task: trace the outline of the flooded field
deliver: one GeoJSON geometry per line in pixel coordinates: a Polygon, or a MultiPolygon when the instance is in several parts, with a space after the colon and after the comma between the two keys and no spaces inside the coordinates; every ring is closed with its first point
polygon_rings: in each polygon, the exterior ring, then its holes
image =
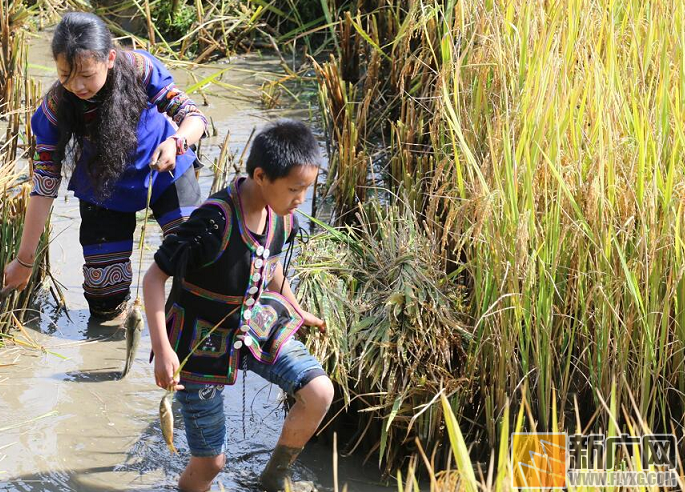
{"type": "MultiPolygon", "coordinates": [[[[157,407],[164,392],[155,386],[152,365],[148,363],[150,340],[145,330],[133,368],[125,380],[119,381],[125,354],[124,332],[116,325],[91,323],[82,293],[82,254],[78,239],[79,217],[77,200],[66,192],[66,179],[53,209],[51,255],[54,276],[63,284],[68,310],[58,310],[50,296],[39,297],[33,306],[36,311],[27,326],[30,337],[56,355],[28,350],[9,349],[0,355],[0,491],[82,491],[175,490],[175,484],[189,457],[179,409],[174,405],[176,444],[180,454],[172,457],[161,437],[157,407]]],[[[284,416],[279,389],[248,373],[245,391],[245,437],[242,430],[243,408],[242,379],[224,394],[229,433],[226,467],[217,479],[226,491],[258,491],[257,479],[278,437],[284,416]]],[[[212,181],[211,162],[218,154],[227,130],[231,132],[231,150],[241,151],[254,127],[278,116],[292,116],[310,120],[309,110],[285,111],[262,111],[259,106],[259,87],[269,71],[278,72],[277,62],[267,59],[233,59],[223,81],[240,89],[235,91],[213,86],[207,96],[209,105],[201,109],[211,118],[219,134],[203,142],[204,167],[199,178],[206,197],[212,181]]],[[[328,444],[311,442],[296,465],[296,476],[316,482],[322,491],[333,489],[333,450],[328,444]]],[[[339,473],[340,485],[347,483],[350,491],[373,492],[387,489],[376,484],[378,473],[361,465],[361,458],[340,459],[339,473]]],[[[34,77],[42,79],[44,91],[53,78],[46,42],[36,42],[30,56],[34,77]]],[[[160,242],[161,230],[152,221],[147,234],[143,272],[160,242]]],[[[182,88],[193,82],[185,71],[173,72],[182,88]]],[[[218,69],[214,67],[195,72],[199,79],[218,69]]],[[[134,286],[135,293],[138,252],[134,250],[134,286]]],[[[204,99],[198,94],[192,95],[199,103],[204,99]]],[[[311,210],[311,200],[303,211],[311,210]]],[[[217,482],[211,490],[221,490],[217,482]]]]}

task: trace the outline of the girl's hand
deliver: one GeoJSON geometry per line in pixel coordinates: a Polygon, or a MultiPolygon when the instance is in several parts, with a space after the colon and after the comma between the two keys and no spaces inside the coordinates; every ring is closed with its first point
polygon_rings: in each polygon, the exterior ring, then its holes
{"type": "Polygon", "coordinates": [[[33,269],[23,266],[15,259],[5,267],[4,274],[4,284],[3,282],[4,289],[21,291],[25,289],[30,279],[33,269]]]}
{"type": "Polygon", "coordinates": [[[304,325],[318,328],[321,333],[326,333],[326,325],[325,321],[310,313],[305,311],[303,311],[304,325]]]}
{"type": "Polygon", "coordinates": [[[176,391],[184,389],[184,385],[179,385],[180,378],[179,374],[174,377],[174,375],[180,364],[177,354],[170,347],[155,354],[155,362],[154,366],[155,380],[157,386],[170,391],[176,391]]]}
{"type": "Polygon", "coordinates": [[[176,144],[173,138],[168,138],[162,142],[153,153],[150,163],[150,168],[159,172],[164,172],[173,170],[175,168],[176,160],[176,144]]]}

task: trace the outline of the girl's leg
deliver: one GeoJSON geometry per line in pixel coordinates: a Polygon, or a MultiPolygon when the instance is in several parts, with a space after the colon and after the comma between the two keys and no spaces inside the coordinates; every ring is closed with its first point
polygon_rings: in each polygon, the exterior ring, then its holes
{"type": "Polygon", "coordinates": [[[82,246],[85,263],[83,267],[84,282],[83,284],[84,294],[93,317],[111,320],[125,310],[127,300],[129,299],[132,276],[130,257],[132,252],[133,236],[135,228],[135,213],[112,211],[81,200],[80,205],[81,224],[80,231],[80,242],[82,246]]]}
{"type": "Polygon", "coordinates": [[[195,174],[193,167],[190,167],[179,179],[170,185],[151,206],[154,216],[162,229],[164,236],[174,232],[177,227],[183,222],[187,220],[193,210],[201,204],[201,192],[195,174]]]}

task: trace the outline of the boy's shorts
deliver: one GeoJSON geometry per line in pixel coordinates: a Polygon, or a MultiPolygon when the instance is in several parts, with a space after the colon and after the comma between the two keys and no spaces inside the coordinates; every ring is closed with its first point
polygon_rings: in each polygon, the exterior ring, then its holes
{"type": "MultiPolygon", "coordinates": [[[[213,457],[224,453],[226,446],[226,426],[223,401],[223,386],[192,383],[182,383],[186,389],[176,392],[175,396],[181,405],[181,411],[184,418],[186,434],[191,455],[198,457],[213,457]]],[[[316,377],[326,375],[321,365],[302,343],[292,338],[282,348],[277,361],[272,365],[259,362],[249,353],[247,360],[247,368],[270,382],[278,385],[284,392],[293,395],[316,377]]]]}

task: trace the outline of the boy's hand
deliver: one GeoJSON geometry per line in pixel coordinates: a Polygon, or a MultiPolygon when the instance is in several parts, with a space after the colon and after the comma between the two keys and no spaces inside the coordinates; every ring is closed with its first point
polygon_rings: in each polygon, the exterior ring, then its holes
{"type": "Polygon", "coordinates": [[[154,364],[155,379],[157,386],[170,391],[175,391],[184,389],[183,385],[178,384],[180,380],[180,376],[173,377],[180,364],[177,354],[170,348],[164,350],[160,353],[155,353],[155,366],[154,364]]]}
{"type": "Polygon", "coordinates": [[[326,325],[325,321],[310,313],[303,310],[304,325],[318,328],[321,333],[326,333],[326,325]]]}

